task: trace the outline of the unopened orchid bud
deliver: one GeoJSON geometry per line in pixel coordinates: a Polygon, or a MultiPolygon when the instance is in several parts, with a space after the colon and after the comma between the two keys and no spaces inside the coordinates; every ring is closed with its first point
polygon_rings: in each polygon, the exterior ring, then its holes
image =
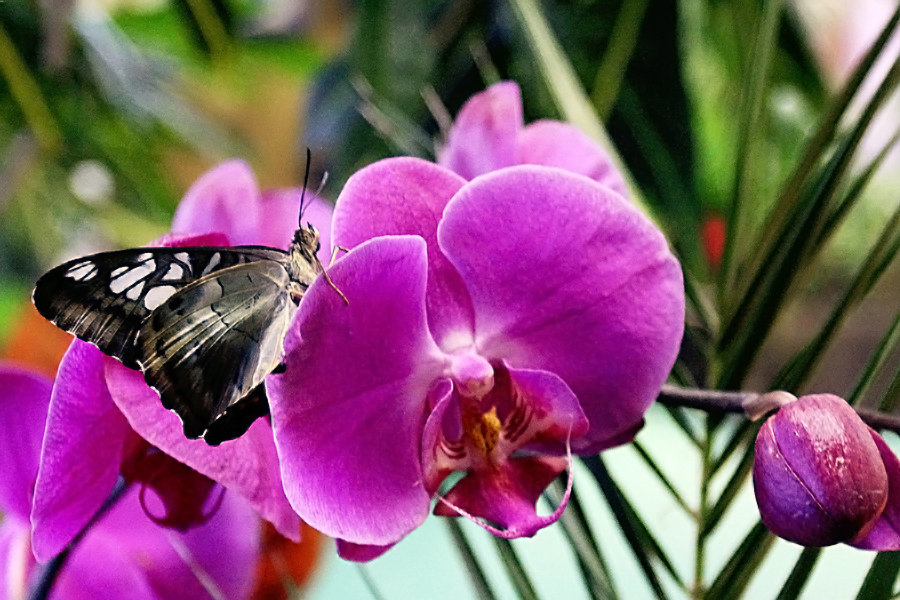
{"type": "Polygon", "coordinates": [[[783,406],[763,424],[756,441],[753,477],[755,493],[763,523],[779,537],[807,546],[825,546],[841,542],[872,549],[892,549],[897,547],[898,537],[891,523],[881,517],[893,514],[897,498],[889,493],[900,464],[877,433],[870,429],[843,399],[830,394],[807,395],[783,406]],[[877,540],[869,536],[877,528],[877,540]]]}

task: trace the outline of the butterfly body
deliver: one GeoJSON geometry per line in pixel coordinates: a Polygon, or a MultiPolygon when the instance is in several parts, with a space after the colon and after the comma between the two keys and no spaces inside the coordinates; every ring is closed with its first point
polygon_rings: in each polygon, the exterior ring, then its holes
{"type": "Polygon", "coordinates": [[[72,260],[46,272],[37,282],[32,297],[38,311],[57,326],[98,347],[103,352],[122,361],[125,366],[141,370],[148,384],[158,391],[163,405],[179,414],[186,436],[216,444],[242,435],[256,418],[268,412],[262,380],[281,364],[282,343],[298,303],[314,279],[325,270],[316,255],[319,247],[318,232],[310,225],[297,229],[289,251],[260,246],[213,247],[152,247],[106,252],[72,260]]]}

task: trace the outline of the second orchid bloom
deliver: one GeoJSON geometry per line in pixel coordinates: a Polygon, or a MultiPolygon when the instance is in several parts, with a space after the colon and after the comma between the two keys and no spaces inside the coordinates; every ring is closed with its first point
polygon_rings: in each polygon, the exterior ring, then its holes
{"type": "Polygon", "coordinates": [[[631,440],[674,362],[683,330],[684,294],[680,268],[659,231],[617,192],[588,178],[550,166],[515,166],[467,180],[440,166],[413,158],[387,159],[360,170],[348,181],[336,205],[333,230],[334,243],[353,250],[330,270],[331,277],[349,300],[349,306],[321,279],[310,288],[285,342],[286,372],[266,380],[286,496],[303,520],[339,540],[344,558],[369,560],[420,525],[447,474],[466,473],[437,503],[438,514],[463,514],[507,538],[532,534],[558,517],[560,510],[544,518],[535,513],[535,503],[546,486],[567,467],[567,450],[588,454],[631,440]]]}

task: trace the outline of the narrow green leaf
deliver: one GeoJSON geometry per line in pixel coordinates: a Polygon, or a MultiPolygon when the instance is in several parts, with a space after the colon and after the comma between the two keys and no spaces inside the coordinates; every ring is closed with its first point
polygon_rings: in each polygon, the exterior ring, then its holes
{"type": "Polygon", "coordinates": [[[368,565],[361,563],[357,563],[357,570],[366,588],[373,600],[387,600],[383,594],[380,591],[374,579],[369,572],[368,565]]]}
{"type": "MultiPolygon", "coordinates": [[[[852,405],[857,404],[862,396],[866,391],[887,359],[897,348],[900,343],[900,312],[898,312],[893,322],[886,332],[861,376],[854,389],[846,399],[852,405]]],[[[891,412],[894,406],[879,405],[879,410],[891,412]]]]}
{"type": "MultiPolygon", "coordinates": [[[[802,269],[796,267],[809,259],[809,251],[833,212],[828,206],[833,202],[839,184],[851,166],[854,154],[873,117],[897,85],[900,74],[900,63],[895,62],[866,106],[849,133],[842,139],[826,164],[815,177],[804,181],[790,205],[783,207],[787,214],[782,220],[781,227],[771,234],[773,242],[761,246],[754,268],[748,274],[746,286],[740,286],[739,301],[726,317],[720,337],[720,350],[741,347],[729,362],[731,368],[746,369],[764,333],[768,331],[789,284],[795,281],[794,274],[802,269]],[[763,325],[763,332],[756,328],[763,325]]],[[[727,373],[719,379],[719,386],[731,387],[739,383],[740,374],[727,373]]],[[[829,149],[822,147],[822,154],[829,149]]]]}
{"type": "Polygon", "coordinates": [[[675,501],[679,504],[686,513],[694,515],[695,513],[694,509],[689,506],[662,470],[656,463],[643,446],[639,442],[635,441],[632,446],[648,467],[657,477],[670,493],[675,501]]]}
{"type": "Polygon", "coordinates": [[[700,327],[706,331],[711,331],[718,328],[719,324],[718,316],[713,301],[709,296],[705,289],[701,286],[692,273],[685,271],[684,276],[685,295],[688,302],[688,307],[691,311],[691,315],[698,321],[700,327]]]}
{"type": "Polygon", "coordinates": [[[657,559],[665,570],[680,586],[685,587],[682,579],[650,530],[611,477],[600,456],[589,456],[582,459],[595,478],[634,555],[654,592],[658,598],[665,598],[665,593],[654,568],[652,559],[657,559]]]}
{"type": "Polygon", "coordinates": [[[900,402],[900,370],[897,371],[887,391],[882,399],[879,403],[879,409],[888,412],[893,411],[900,402]]]}
{"type": "MultiPolygon", "coordinates": [[[[759,228],[759,236],[752,245],[759,250],[754,254],[755,259],[747,270],[750,273],[757,273],[766,264],[765,258],[777,244],[784,231],[791,227],[787,222],[796,204],[802,190],[810,179],[815,168],[828,153],[831,142],[835,139],[839,124],[851,102],[858,92],[900,21],[900,8],[898,8],[887,23],[879,36],[861,60],[838,95],[829,106],[814,135],[807,145],[804,153],[785,185],[776,203],[763,226],[759,228]]],[[[738,297],[742,296],[746,290],[739,291],[738,297]]]]}
{"type": "Polygon", "coordinates": [[[900,131],[897,131],[873,159],[850,185],[839,205],[833,210],[824,224],[815,245],[822,246],[828,242],[846,216],[862,197],[862,193],[870,182],[900,138],[900,131]]]}
{"type": "Polygon", "coordinates": [[[521,600],[538,600],[538,596],[526,570],[523,566],[509,540],[495,536],[491,536],[514,589],[521,600]]]}
{"type": "Polygon", "coordinates": [[[192,24],[199,33],[205,46],[208,50],[211,58],[216,62],[223,62],[230,58],[231,50],[231,39],[225,22],[219,12],[228,8],[224,5],[217,6],[210,0],[183,0],[192,24]]]}
{"type": "Polygon", "coordinates": [[[712,600],[717,600],[725,598],[737,598],[741,596],[776,539],[765,527],[762,523],[758,522],[750,530],[711,585],[706,591],[703,597],[712,600]]]}
{"type": "Polygon", "coordinates": [[[873,287],[880,276],[896,255],[900,244],[900,207],[898,207],[885,227],[842,297],[835,305],[834,309],[826,322],[812,341],[803,348],[778,374],[772,387],[778,389],[798,389],[805,383],[843,322],[852,310],[873,287]]]}
{"type": "Polygon", "coordinates": [[[774,54],[782,9],[783,0],[764,0],[758,29],[752,47],[753,51],[744,81],[741,106],[736,110],[739,120],[736,147],[735,177],[730,209],[728,213],[727,232],[720,271],[722,299],[728,303],[730,299],[729,294],[733,291],[737,268],[743,259],[743,249],[746,214],[746,210],[753,196],[751,171],[754,167],[753,159],[759,147],[757,139],[761,134],[761,116],[766,96],[766,90],[774,54]]]}
{"type": "Polygon", "coordinates": [[[675,407],[667,406],[665,409],[674,422],[682,431],[695,447],[699,449],[700,445],[700,440],[693,424],[687,414],[685,410],[680,407],[675,407]]]}
{"type": "Polygon", "coordinates": [[[900,552],[881,552],[877,554],[863,582],[857,595],[857,600],[887,600],[893,596],[893,587],[900,572],[900,552]]]}
{"type": "Polygon", "coordinates": [[[900,80],[900,61],[894,63],[851,131],[841,142],[820,176],[812,183],[806,200],[799,201],[795,211],[796,222],[791,222],[792,227],[784,232],[784,242],[773,248],[774,253],[754,277],[754,283],[748,290],[738,309],[721,333],[720,344],[727,357],[718,376],[718,386],[725,389],[736,388],[748,371],[786,298],[788,289],[798,282],[798,276],[812,256],[813,244],[827,220],[828,214],[826,208],[833,199],[839,184],[849,168],[855,151],[873,117],[900,80]]]}
{"type": "Polygon", "coordinates": [[[713,458],[713,468],[711,472],[711,476],[717,475],[719,469],[725,465],[736,450],[745,448],[746,444],[752,441],[758,429],[751,421],[744,419],[735,430],[719,454],[713,458]]]}
{"type": "MultiPolygon", "coordinates": [[[[577,559],[586,587],[590,592],[591,598],[617,598],[617,594],[612,586],[608,568],[604,561],[597,542],[577,494],[573,492],[570,497],[569,504],[561,517],[559,522],[562,527],[564,535],[569,539],[570,545],[577,559]]],[[[551,487],[552,494],[548,494],[556,505],[561,501],[566,485],[559,477],[551,487]]]]}
{"type": "Polygon", "coordinates": [[[775,600],[793,600],[799,597],[805,585],[808,581],[811,575],[813,567],[820,556],[822,551],[822,548],[805,548],[799,557],[781,590],[775,600]]]}
{"type": "Polygon", "coordinates": [[[628,170],[609,138],[602,123],[592,105],[570,62],[566,56],[535,0],[510,0],[511,5],[522,27],[534,54],[549,90],[564,119],[580,129],[605,149],[618,170],[622,173],[628,183],[632,202],[653,220],[653,213],[640,196],[640,192],[628,170]]]}
{"type": "Polygon", "coordinates": [[[360,98],[360,103],[357,107],[360,113],[379,135],[391,146],[394,151],[404,155],[427,158],[433,155],[433,141],[424,130],[401,110],[393,105],[374,88],[362,75],[351,78],[351,83],[360,98]]]}
{"type": "Polygon", "coordinates": [[[471,545],[463,532],[458,519],[448,518],[443,520],[463,562],[477,597],[481,600],[493,600],[497,597],[493,593],[483,570],[471,545]]]}
{"type": "Polygon", "coordinates": [[[718,524],[731,504],[749,475],[752,469],[754,454],[754,444],[748,443],[743,446],[744,450],[739,462],[725,486],[713,505],[703,513],[701,532],[703,537],[708,536],[718,524]]]}
{"type": "Polygon", "coordinates": [[[62,142],[62,133],[51,112],[43,92],[1,23],[0,24],[0,73],[5,81],[9,91],[21,110],[26,123],[44,151],[53,152],[59,149],[62,142]]]}
{"type": "Polygon", "coordinates": [[[626,68],[636,46],[641,24],[650,0],[624,0],[614,23],[607,49],[599,60],[591,95],[591,99],[601,121],[607,121],[618,96],[626,72],[626,68]]]}

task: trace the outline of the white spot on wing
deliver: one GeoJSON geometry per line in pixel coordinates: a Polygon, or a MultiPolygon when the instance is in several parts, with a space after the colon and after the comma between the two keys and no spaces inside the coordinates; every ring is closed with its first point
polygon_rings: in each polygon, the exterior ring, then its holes
{"type": "Polygon", "coordinates": [[[178,280],[182,279],[184,273],[184,269],[181,265],[176,263],[171,263],[167,271],[161,279],[165,281],[178,280]]]}
{"type": "Polygon", "coordinates": [[[113,271],[109,287],[110,291],[115,294],[119,294],[135,285],[153,273],[156,267],[151,254],[147,253],[138,258],[144,262],[134,267],[126,268],[123,272],[117,273],[120,268],[113,271]]]}
{"type": "Polygon", "coordinates": [[[93,278],[97,273],[96,265],[92,262],[84,262],[72,266],[72,267],[65,272],[65,277],[79,281],[87,281],[93,278]]]}
{"type": "Polygon", "coordinates": [[[188,252],[178,252],[174,254],[174,258],[190,267],[191,262],[191,258],[188,252]]]}
{"type": "Polygon", "coordinates": [[[140,297],[144,287],[144,281],[140,281],[135,285],[127,288],[125,295],[127,299],[134,301],[138,301],[140,297]]]}
{"type": "Polygon", "coordinates": [[[205,276],[214,270],[216,266],[220,263],[221,256],[220,253],[216,252],[210,258],[208,263],[202,272],[200,276],[205,276]]]}
{"type": "Polygon", "coordinates": [[[172,286],[159,286],[153,288],[148,291],[144,299],[144,305],[148,311],[152,311],[162,304],[176,292],[176,288],[172,286]]]}

